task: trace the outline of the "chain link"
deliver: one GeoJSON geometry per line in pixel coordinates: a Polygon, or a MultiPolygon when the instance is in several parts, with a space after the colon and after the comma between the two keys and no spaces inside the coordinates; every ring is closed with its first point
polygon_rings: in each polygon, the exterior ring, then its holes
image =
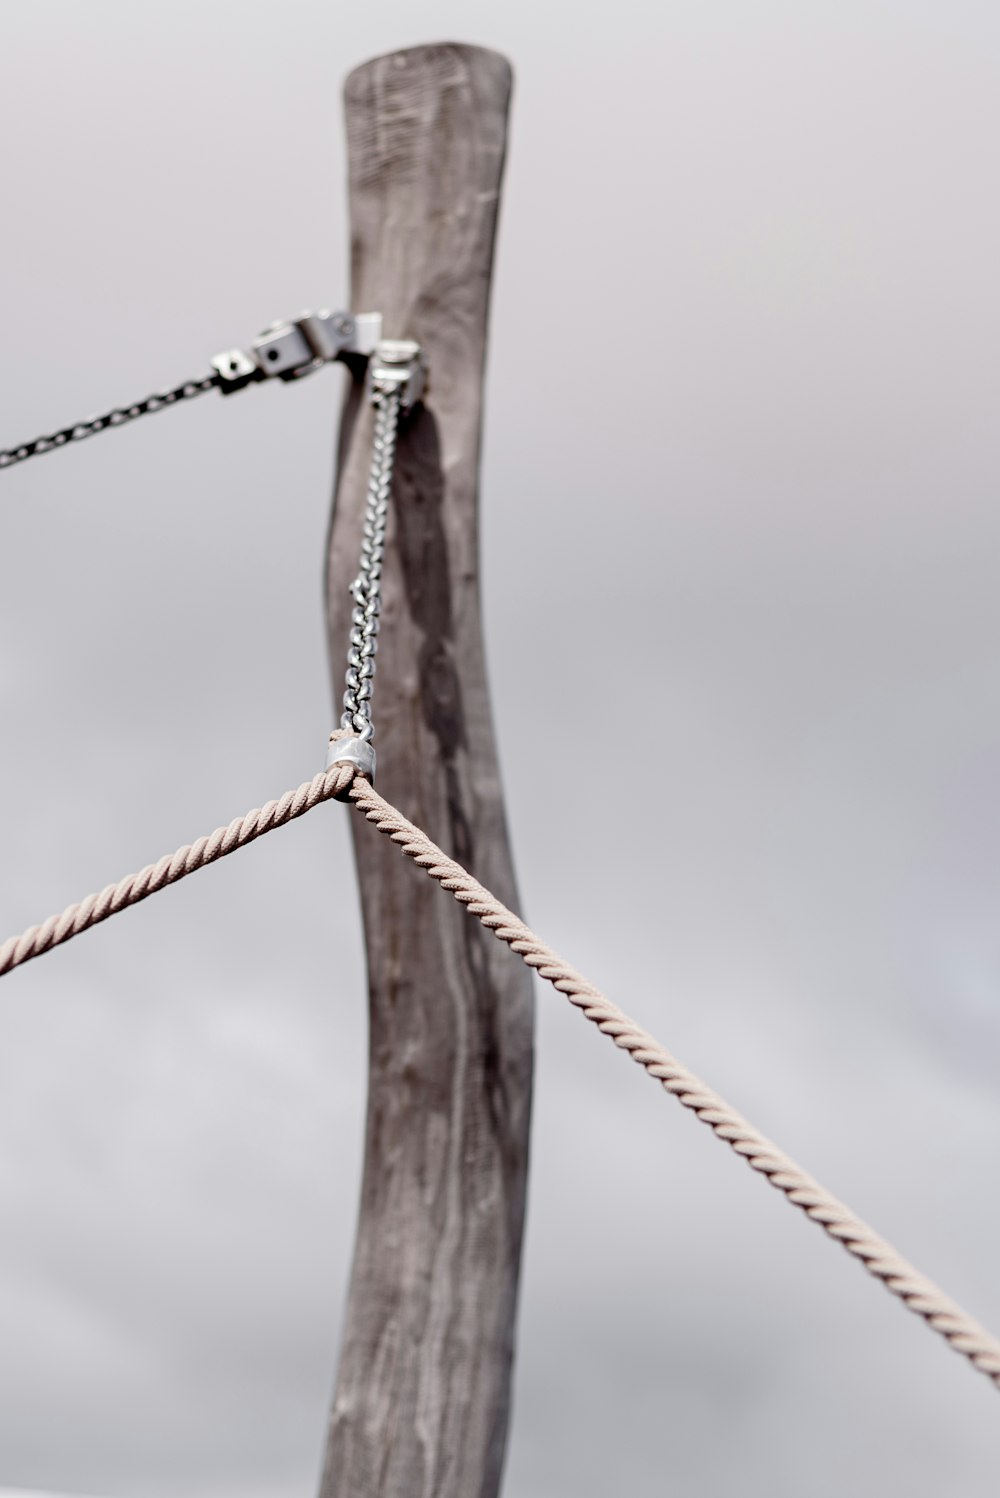
{"type": "Polygon", "coordinates": [[[7,467],[74,442],[81,441],[109,428],[122,425],[140,416],[155,413],[179,402],[197,397],[218,386],[219,378],[215,372],[195,380],[185,382],[169,390],[155,393],[132,405],[117,408],[9,450],[0,450],[0,469],[7,467]]]}
{"type": "Polygon", "coordinates": [[[363,741],[370,742],[373,736],[371,704],[381,597],[381,582],[387,520],[402,393],[397,385],[387,389],[375,388],[371,395],[375,413],[372,451],[359,571],[350,589],[354,600],[341,726],[354,732],[363,741]]]}

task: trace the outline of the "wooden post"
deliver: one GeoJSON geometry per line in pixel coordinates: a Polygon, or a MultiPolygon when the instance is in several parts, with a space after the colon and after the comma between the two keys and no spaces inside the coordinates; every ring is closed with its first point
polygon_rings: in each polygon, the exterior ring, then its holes
{"type": "MultiPolygon", "coordinates": [[[[508,1417],[514,1323],[525,1201],[532,1062],[532,995],[529,974],[385,842],[356,819],[353,826],[367,949],[370,1014],[370,1069],[365,1164],[354,1262],[321,1498],[489,1498],[498,1491],[508,1417]]],[[[377,58],[350,74],[345,89],[350,178],[353,309],[383,313],[385,337],[415,337],[425,349],[431,378],[425,400],[401,424],[389,527],[374,703],[379,789],[509,904],[517,905],[492,733],[482,647],[478,577],[477,483],[487,311],[512,74],[503,57],[475,47],[437,44],[377,58]]],[[[351,607],[348,586],[356,571],[372,424],[359,373],[345,405],[327,574],[329,639],[338,715],[351,607]]]]}

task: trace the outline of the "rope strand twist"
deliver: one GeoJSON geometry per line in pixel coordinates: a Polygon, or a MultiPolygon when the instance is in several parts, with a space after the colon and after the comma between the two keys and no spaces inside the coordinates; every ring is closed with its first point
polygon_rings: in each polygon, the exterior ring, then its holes
{"type": "Polygon", "coordinates": [[[287,824],[322,802],[345,793],[353,777],[352,767],[338,764],[275,801],[271,801],[190,844],[88,897],[0,945],[0,976],[67,941],[125,909],[244,846],[277,827],[287,824]]]}

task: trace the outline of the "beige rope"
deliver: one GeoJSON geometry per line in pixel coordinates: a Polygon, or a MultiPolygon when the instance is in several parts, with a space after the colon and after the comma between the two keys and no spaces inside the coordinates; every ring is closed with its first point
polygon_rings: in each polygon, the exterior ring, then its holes
{"type": "Polygon", "coordinates": [[[517,917],[360,778],[348,793],[367,818],[494,934],[550,983],[676,1098],[793,1203],[864,1264],[865,1268],[1000,1388],[1000,1343],[869,1227],[753,1127],[659,1043],[552,950],[517,917]]]}
{"type": "Polygon", "coordinates": [[[0,945],[0,977],[152,894],[300,816],[322,802],[346,792],[355,772],[350,765],[337,765],[272,802],[188,845],[78,903],[0,945]]]}
{"type": "Polygon", "coordinates": [[[96,894],[0,946],[0,976],[33,958],[333,797],[350,797],[371,823],[534,969],[710,1128],[750,1165],[864,1264],[865,1268],[1000,1388],[1000,1343],[848,1209],[747,1122],[653,1038],[543,942],[526,925],[359,777],[351,765],[338,765],[280,798],[96,894]]]}

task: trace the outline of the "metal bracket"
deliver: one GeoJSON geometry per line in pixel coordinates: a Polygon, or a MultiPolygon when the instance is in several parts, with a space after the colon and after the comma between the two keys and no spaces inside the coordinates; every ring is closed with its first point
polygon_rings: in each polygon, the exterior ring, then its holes
{"type": "MultiPolygon", "coordinates": [[[[374,785],[376,761],[375,750],[370,740],[363,740],[358,737],[346,737],[337,739],[332,737],[329,743],[325,767],[328,770],[337,764],[349,764],[355,767],[357,773],[374,785]]],[[[347,799],[347,793],[343,792],[338,799],[347,799]]]]}
{"type": "Polygon", "coordinates": [[[238,348],[225,351],[210,361],[222,394],[233,393],[251,383],[276,377],[288,382],[314,372],[326,363],[351,355],[370,357],[381,339],[382,318],[380,313],[323,312],[304,313],[294,320],[274,324],[254,340],[248,352],[238,348]]]}
{"type": "Polygon", "coordinates": [[[378,392],[387,393],[398,389],[401,409],[405,411],[421,399],[425,387],[427,370],[421,346],[413,340],[396,340],[384,339],[377,342],[369,362],[368,375],[369,397],[378,392]]]}

